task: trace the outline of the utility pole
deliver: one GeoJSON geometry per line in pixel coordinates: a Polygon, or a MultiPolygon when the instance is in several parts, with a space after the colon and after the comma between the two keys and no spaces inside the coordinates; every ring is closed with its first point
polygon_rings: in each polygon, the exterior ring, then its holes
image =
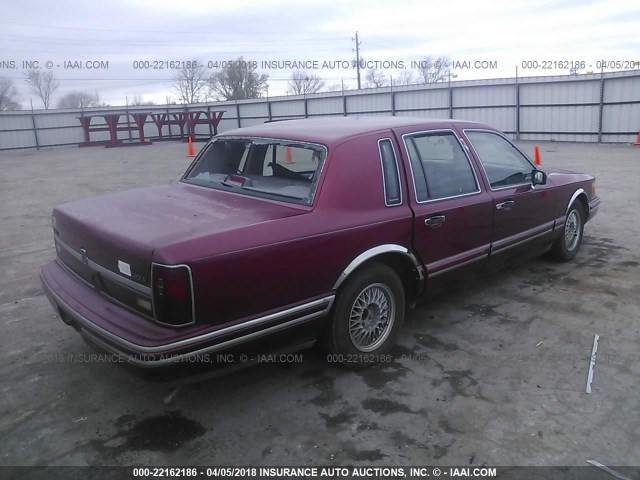
{"type": "MultiPolygon", "coordinates": [[[[356,30],[355,35],[355,49],[352,51],[355,51],[356,55],[356,60],[357,66],[356,64],[357,72],[357,87],[359,91],[361,88],[360,62],[359,47],[361,43],[358,38],[358,33],[356,30]]],[[[352,41],[354,40],[352,37],[352,41]]]]}

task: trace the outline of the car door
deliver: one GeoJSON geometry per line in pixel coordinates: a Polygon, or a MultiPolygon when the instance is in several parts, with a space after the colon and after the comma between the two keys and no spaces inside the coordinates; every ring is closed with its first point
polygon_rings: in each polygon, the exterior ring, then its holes
{"type": "Polygon", "coordinates": [[[488,257],[492,222],[492,200],[490,195],[482,189],[477,173],[456,132],[450,129],[406,133],[402,137],[409,164],[413,183],[411,206],[414,212],[414,247],[425,267],[430,288],[440,280],[455,280],[471,269],[479,268],[488,257]]]}
{"type": "Polygon", "coordinates": [[[553,229],[555,200],[553,190],[543,185],[532,186],[531,175],[535,167],[523,153],[502,135],[495,131],[476,129],[465,129],[464,134],[484,171],[493,200],[493,232],[491,242],[491,255],[509,251],[514,254],[522,253],[512,247],[531,248],[547,238],[553,229]]]}

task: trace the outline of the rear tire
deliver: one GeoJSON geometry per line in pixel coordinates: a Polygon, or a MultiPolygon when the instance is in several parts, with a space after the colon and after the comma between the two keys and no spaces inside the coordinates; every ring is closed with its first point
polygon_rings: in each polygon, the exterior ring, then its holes
{"type": "Polygon", "coordinates": [[[564,226],[561,233],[552,246],[548,256],[555,261],[564,262],[571,261],[576,255],[579,249],[583,237],[584,221],[585,216],[583,206],[579,201],[575,201],[571,206],[567,213],[564,226]]]}
{"type": "Polygon", "coordinates": [[[352,274],[338,293],[334,307],[331,321],[323,342],[327,353],[327,361],[352,369],[359,369],[387,360],[383,357],[391,348],[403,322],[406,308],[404,287],[401,280],[394,270],[384,264],[374,264],[352,274]]]}

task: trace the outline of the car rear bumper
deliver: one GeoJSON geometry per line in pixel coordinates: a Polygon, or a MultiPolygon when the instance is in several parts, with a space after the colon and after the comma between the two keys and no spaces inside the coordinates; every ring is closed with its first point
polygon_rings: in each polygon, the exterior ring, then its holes
{"type": "Polygon", "coordinates": [[[259,338],[327,315],[335,297],[329,295],[253,318],[244,319],[233,324],[196,326],[185,329],[175,329],[158,325],[109,300],[82,281],[70,274],[56,259],[42,268],[40,277],[44,293],[65,324],[72,326],[89,340],[131,364],[146,367],[156,367],[174,365],[182,361],[210,361],[209,354],[227,349],[259,338]]]}

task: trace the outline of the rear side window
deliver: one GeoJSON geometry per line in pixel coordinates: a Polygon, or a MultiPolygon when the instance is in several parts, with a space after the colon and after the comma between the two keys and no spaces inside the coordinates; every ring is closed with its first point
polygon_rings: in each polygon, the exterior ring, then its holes
{"type": "Polygon", "coordinates": [[[405,136],[405,142],[411,165],[414,179],[417,201],[425,201],[453,197],[478,192],[479,190],[470,162],[461,145],[453,132],[434,132],[405,136]]]}
{"type": "Polygon", "coordinates": [[[383,183],[385,199],[385,205],[390,206],[398,205],[402,203],[401,189],[400,186],[399,173],[396,156],[390,139],[383,139],[379,141],[380,154],[383,176],[383,183]]]}

